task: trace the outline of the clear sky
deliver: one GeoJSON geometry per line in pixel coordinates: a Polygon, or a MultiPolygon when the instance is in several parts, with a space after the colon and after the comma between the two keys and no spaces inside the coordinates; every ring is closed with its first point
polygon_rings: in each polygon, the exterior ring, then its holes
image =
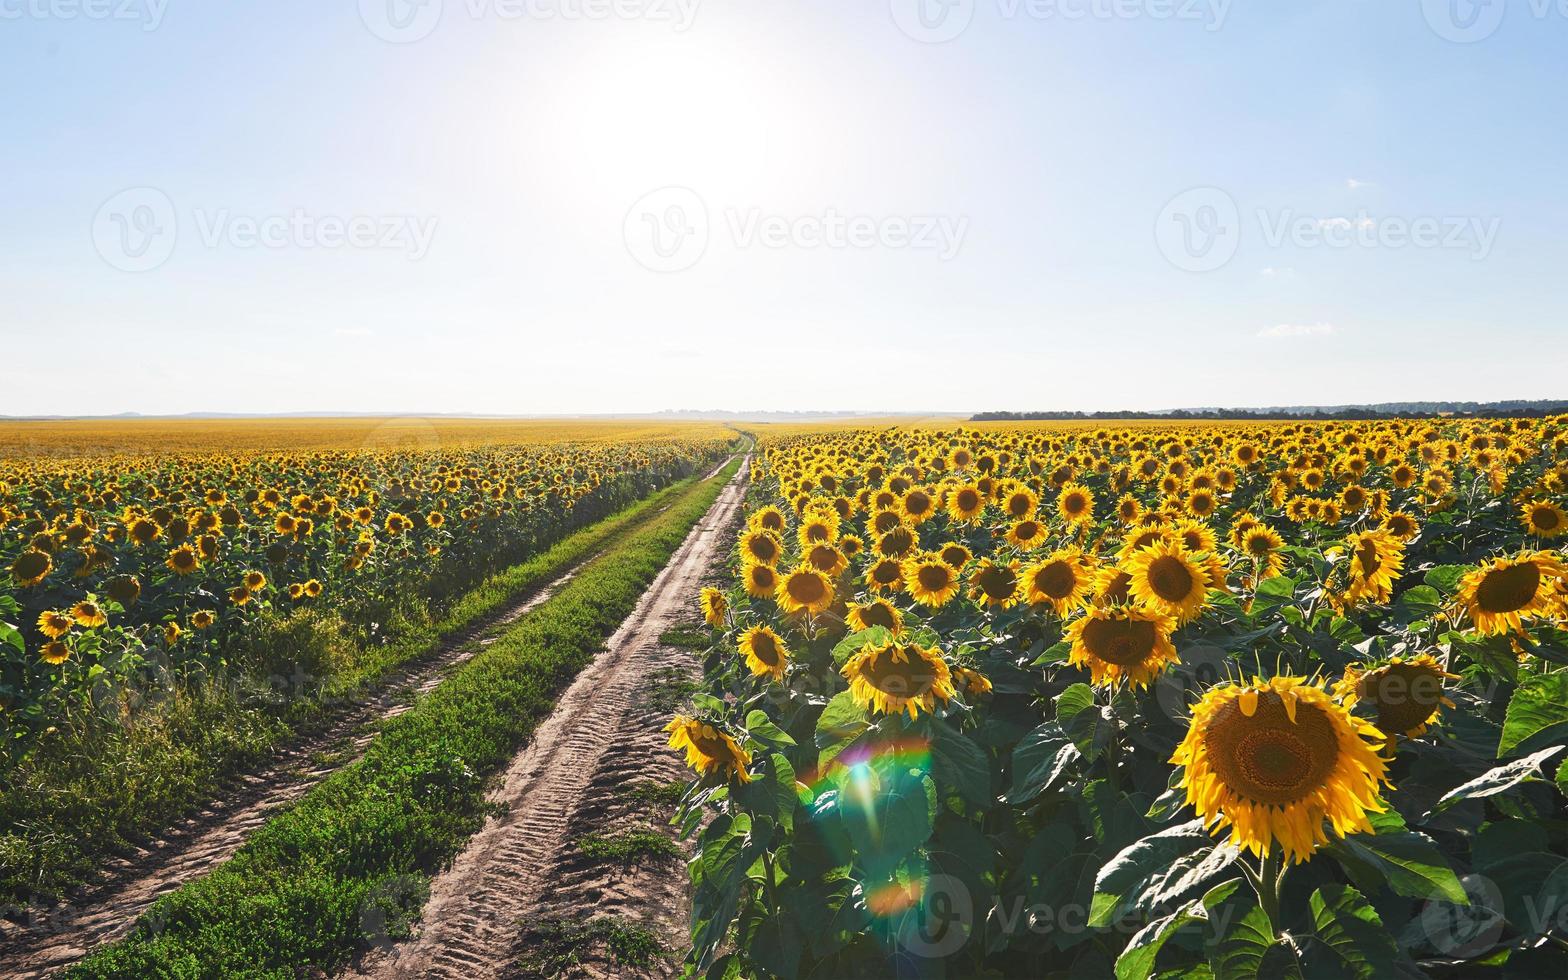
{"type": "Polygon", "coordinates": [[[868,410],[1100,409],[1568,396],[1568,135],[1560,105],[1568,78],[1568,14],[1546,0],[494,0],[0,0],[0,414],[226,411],[630,412],[677,408],[868,410]]]}

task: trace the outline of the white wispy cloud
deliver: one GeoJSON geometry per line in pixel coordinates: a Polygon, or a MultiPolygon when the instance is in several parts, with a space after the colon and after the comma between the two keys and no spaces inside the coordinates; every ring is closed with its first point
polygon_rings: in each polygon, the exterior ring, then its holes
{"type": "Polygon", "coordinates": [[[1367,187],[1373,186],[1373,182],[1358,179],[1353,177],[1346,180],[1346,185],[1348,189],[1355,190],[1367,187]]]}
{"type": "Polygon", "coordinates": [[[1280,278],[1289,278],[1295,276],[1295,269],[1292,267],[1273,267],[1272,266],[1262,268],[1259,273],[1262,277],[1271,279],[1280,278]]]}
{"type": "Polygon", "coordinates": [[[1335,335],[1338,331],[1337,327],[1329,323],[1318,323],[1316,324],[1279,324],[1263,328],[1257,333],[1257,337],[1267,339],[1277,339],[1335,335]]]}

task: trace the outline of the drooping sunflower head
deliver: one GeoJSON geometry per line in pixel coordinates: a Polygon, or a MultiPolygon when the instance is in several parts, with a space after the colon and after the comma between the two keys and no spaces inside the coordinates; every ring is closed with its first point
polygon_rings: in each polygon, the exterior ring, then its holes
{"type": "Polygon", "coordinates": [[[1417,536],[1420,532],[1420,525],[1415,517],[1403,511],[1394,511],[1385,515],[1382,522],[1382,528],[1403,542],[1408,542],[1417,536]]]}
{"type": "Polygon", "coordinates": [[[1554,552],[1526,552],[1515,558],[1497,558],[1485,563],[1462,578],[1459,585],[1459,597],[1478,631],[1489,636],[1523,630],[1523,621],[1548,608],[1557,581],[1568,576],[1568,570],[1554,552]]]}
{"type": "Polygon", "coordinates": [[[1184,768],[1179,785],[1207,827],[1231,829],[1231,843],[1264,857],[1276,842],[1293,862],[1306,861],[1318,846],[1328,842],[1325,821],[1338,836],[1372,830],[1366,813],[1385,811],[1379,793],[1387,767],[1376,751],[1385,739],[1382,732],[1330,698],[1322,688],[1297,677],[1279,677],[1245,686],[1227,684],[1210,690],[1194,708],[1190,729],[1170,761],[1184,768]]]}
{"type": "Polygon", "coordinates": [[[198,630],[204,630],[213,626],[216,621],[216,617],[211,611],[205,610],[198,610],[191,615],[191,623],[193,627],[198,630]]]}
{"type": "Polygon", "coordinates": [[[767,676],[776,681],[782,679],[789,663],[790,653],[782,638],[770,628],[765,626],[753,626],[742,633],[738,641],[738,647],[753,675],[759,677],[767,676]]]}
{"type": "Polygon", "coordinates": [[[105,591],[108,596],[123,607],[128,608],[133,605],[139,600],[141,593],[141,582],[135,575],[118,575],[108,580],[105,584],[105,591]]]}
{"type": "Polygon", "coordinates": [[[706,622],[713,627],[723,627],[728,609],[727,598],[722,590],[710,586],[702,589],[699,598],[700,609],[706,622]]]}
{"type": "Polygon", "coordinates": [[[862,604],[851,604],[846,612],[846,621],[852,630],[857,632],[879,626],[888,629],[893,636],[899,635],[903,629],[902,613],[896,606],[884,599],[876,598],[862,604]]]}
{"type": "Polygon", "coordinates": [[[1349,552],[1349,579],[1345,598],[1353,605],[1369,600],[1380,604],[1390,602],[1393,587],[1403,569],[1404,559],[1404,543],[1388,532],[1380,529],[1352,533],[1346,540],[1349,552]]]}
{"type": "Polygon", "coordinates": [[[742,577],[745,590],[752,598],[771,599],[776,594],[779,582],[779,576],[773,566],[759,563],[748,563],[743,566],[742,577]]]}
{"type": "Polygon", "coordinates": [[[776,594],[776,600],[786,612],[791,614],[802,613],[815,614],[825,611],[832,603],[835,595],[833,585],[828,576],[808,565],[802,565],[785,575],[780,582],[776,594]]]}
{"type": "Polygon", "coordinates": [[[1074,610],[1087,604],[1093,592],[1095,583],[1095,562],[1076,547],[1058,551],[1025,569],[1022,574],[1027,603],[1035,606],[1048,605],[1060,616],[1064,617],[1074,610]]]}
{"type": "Polygon", "coordinates": [[[981,560],[969,575],[970,596],[983,607],[991,609],[1008,609],[1021,599],[1022,583],[1016,563],[1000,563],[988,558],[981,560]]]}
{"type": "Polygon", "coordinates": [[[958,667],[952,669],[951,674],[957,688],[963,691],[967,698],[973,699],[992,692],[993,686],[989,678],[979,671],[968,667],[958,667]]]}
{"type": "Polygon", "coordinates": [[[837,575],[847,567],[847,559],[839,549],[833,545],[825,543],[819,543],[805,550],[804,559],[812,567],[831,577],[837,575]]]}
{"type": "Polygon", "coordinates": [[[1136,551],[1122,561],[1121,567],[1129,576],[1132,595],[1156,611],[1175,617],[1180,624],[1196,618],[1204,607],[1211,574],[1201,559],[1188,552],[1178,543],[1166,540],[1136,551]]]}
{"type": "Polygon", "coordinates": [[[902,558],[906,556],[916,548],[918,540],[913,529],[905,525],[901,525],[880,536],[877,540],[875,546],[875,553],[882,557],[902,558]]]}
{"type": "Polygon", "coordinates": [[[69,659],[71,651],[67,644],[59,640],[52,640],[44,645],[40,652],[40,658],[48,665],[57,666],[69,659]]]}
{"type": "Polygon", "coordinates": [[[751,762],[751,756],[732,736],[711,724],[683,715],[677,715],[664,729],[670,734],[669,747],[676,750],[686,749],[686,765],[705,777],[724,777],[746,783],[752,781],[747,769],[751,762]]]}
{"type": "Polygon", "coordinates": [[[245,588],[253,593],[258,593],[265,589],[267,584],[267,577],[261,572],[252,570],[245,572],[242,578],[242,583],[245,588]]]}
{"type": "Polygon", "coordinates": [[[1444,682],[1457,676],[1447,672],[1436,659],[1425,653],[1409,659],[1395,657],[1383,665],[1371,668],[1349,667],[1335,687],[1334,694],[1348,705],[1365,704],[1375,711],[1377,728],[1390,736],[1403,735],[1413,738],[1421,736],[1443,706],[1454,707],[1444,694],[1444,682]]]}
{"type": "Polygon", "coordinates": [[[904,561],[902,572],[904,586],[914,600],[931,608],[938,608],[950,601],[960,591],[960,574],[938,554],[931,552],[919,552],[904,561]]]}
{"type": "Polygon", "coordinates": [[[22,587],[36,586],[48,576],[54,565],[48,553],[34,549],[29,549],[21,553],[12,563],[10,570],[14,581],[22,587]]]}
{"type": "Polygon", "coordinates": [[[1136,687],[1145,687],[1179,657],[1170,638],[1177,624],[1171,617],[1139,606],[1093,607],[1068,627],[1065,637],[1072,643],[1068,661],[1090,671],[1093,683],[1099,685],[1131,684],[1136,687]]]}
{"type": "Polygon", "coordinates": [[[945,703],[956,694],[949,669],[939,650],[916,645],[893,642],[879,646],[867,646],[850,658],[842,669],[843,676],[849,680],[852,697],[862,708],[888,714],[907,713],[913,719],[920,711],[933,712],[938,701],[945,703]]]}

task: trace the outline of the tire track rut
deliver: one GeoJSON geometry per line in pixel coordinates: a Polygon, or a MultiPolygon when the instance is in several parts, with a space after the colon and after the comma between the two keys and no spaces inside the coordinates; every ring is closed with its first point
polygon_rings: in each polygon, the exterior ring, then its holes
{"type": "MultiPolygon", "coordinates": [[[[530,743],[511,763],[490,799],[506,808],[501,816],[491,818],[446,871],[433,880],[420,934],[405,944],[368,954],[351,976],[362,978],[473,978],[503,976],[515,954],[520,928],[540,916],[568,882],[557,878],[572,857],[573,818],[614,780],[619,757],[647,747],[648,732],[633,735],[630,729],[645,729],[649,714],[642,696],[650,672],[690,663],[690,657],[660,645],[660,636],[688,614],[699,585],[727,549],[729,527],[741,511],[750,457],[652,583],[630,616],[607,642],[606,650],[578,675],[530,743]]],[[[577,913],[586,920],[589,911],[578,906],[577,913]]]]}

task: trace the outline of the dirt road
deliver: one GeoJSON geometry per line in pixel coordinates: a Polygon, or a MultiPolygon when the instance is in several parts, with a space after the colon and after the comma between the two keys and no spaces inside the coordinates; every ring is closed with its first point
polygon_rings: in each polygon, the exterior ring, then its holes
{"type": "Polygon", "coordinates": [[[664,910],[666,931],[684,931],[685,869],[677,862],[644,876],[611,873],[582,860],[577,843],[586,827],[611,825],[632,814],[625,790],[636,784],[669,780],[679,774],[678,759],[661,745],[658,729],[668,716],[648,703],[649,683],[691,674],[695,665],[690,653],[661,644],[660,637],[680,622],[690,622],[700,584],[723,561],[744,496],[749,460],[648,589],[635,611],[607,643],[607,648],[568,688],[529,746],[511,763],[490,799],[505,808],[504,815],[490,819],[446,872],[435,879],[416,939],[368,955],[353,976],[383,978],[475,978],[503,976],[512,969],[521,938],[531,925],[565,915],[585,921],[601,912],[631,905],[664,910]]]}

